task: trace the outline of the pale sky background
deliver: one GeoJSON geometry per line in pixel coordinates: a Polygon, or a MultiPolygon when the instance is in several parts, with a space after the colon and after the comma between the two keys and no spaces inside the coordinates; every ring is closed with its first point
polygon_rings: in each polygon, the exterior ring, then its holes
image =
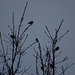
{"type": "MultiPolygon", "coordinates": [[[[28,44],[33,42],[34,40],[35,42],[35,38],[38,37],[43,48],[44,48],[45,45],[48,41],[49,40],[44,33],[45,29],[45,25],[47,25],[52,35],[54,35],[55,28],[59,28],[58,27],[62,19],[64,19],[64,22],[60,32],[59,35],[60,37],[63,34],[69,29],[71,31],[66,35],[64,36],[60,43],[58,43],[58,44],[63,52],[63,56],[62,54],[63,58],[64,56],[68,56],[69,58],[68,64],[69,62],[69,64],[74,63],[75,63],[75,49],[74,51],[75,47],[75,0],[28,0],[28,6],[26,11],[25,18],[23,22],[23,28],[26,27],[28,22],[32,20],[34,21],[34,25],[28,29],[30,30],[26,32],[30,35],[29,36],[26,44],[28,47],[28,44]]],[[[16,13],[15,14],[15,25],[17,26],[19,24],[20,18],[22,14],[26,1],[27,0],[0,0],[0,30],[3,34],[7,34],[9,31],[8,25],[12,26],[12,12],[16,13]]],[[[28,67],[28,65],[30,65],[34,63],[35,63],[35,58],[33,56],[34,53],[33,48],[34,46],[36,49],[37,45],[37,44],[35,45],[28,50],[28,54],[24,57],[26,67],[28,67]]],[[[75,75],[75,65],[74,65],[66,71],[66,75],[75,75]]],[[[34,68],[32,65],[32,68],[28,71],[33,73],[34,72],[34,68]]]]}

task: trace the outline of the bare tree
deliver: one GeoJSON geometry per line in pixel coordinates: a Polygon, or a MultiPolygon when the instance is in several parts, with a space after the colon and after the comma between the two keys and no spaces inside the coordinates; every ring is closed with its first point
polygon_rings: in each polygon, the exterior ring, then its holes
{"type": "Polygon", "coordinates": [[[49,38],[50,43],[49,47],[47,44],[43,50],[41,47],[40,42],[37,37],[36,39],[35,39],[38,44],[38,50],[35,50],[35,47],[34,50],[36,54],[37,55],[33,55],[36,57],[36,75],[40,75],[40,73],[38,72],[42,71],[42,75],[65,75],[65,71],[70,67],[74,64],[73,63],[70,65],[68,65],[68,62],[65,68],[63,65],[63,63],[61,67],[62,72],[60,73],[58,73],[58,69],[57,64],[59,64],[66,61],[67,59],[68,61],[68,57],[66,56],[63,58],[64,59],[57,62],[56,60],[57,56],[58,58],[62,52],[60,49],[59,45],[58,47],[57,44],[60,40],[61,42],[61,40],[69,31],[68,29],[64,34],[59,37],[58,37],[60,29],[61,29],[62,24],[64,20],[65,19],[63,19],[60,24],[58,28],[59,29],[55,29],[55,35],[53,38],[47,26],[45,26],[47,31],[45,31],[46,36],[49,38]]]}
{"type": "Polygon", "coordinates": [[[1,71],[0,69],[0,75],[16,75],[18,74],[23,75],[26,71],[27,73],[28,69],[32,66],[28,66],[30,67],[28,68],[25,67],[24,69],[21,69],[22,63],[23,62],[22,57],[28,52],[26,52],[28,49],[29,48],[34,44],[37,42],[35,42],[31,43],[28,47],[22,48],[24,47],[24,43],[25,43],[28,37],[28,33],[27,35],[26,32],[29,28],[30,27],[33,25],[33,21],[31,21],[29,22],[27,27],[22,31],[24,32],[21,32],[22,23],[24,19],[24,17],[28,3],[27,1],[22,15],[22,16],[20,20],[20,22],[18,26],[18,27],[17,31],[16,29],[15,26],[16,28],[14,21],[14,12],[12,15],[12,22],[13,26],[12,27],[8,26],[11,32],[12,33],[7,34],[9,35],[3,35],[7,38],[6,39],[2,39],[1,31],[0,34],[0,41],[1,45],[0,54],[0,63],[1,69],[0,67],[1,71]],[[7,45],[7,48],[5,48],[6,46],[4,46],[4,42],[8,43],[5,45],[7,45]]]}

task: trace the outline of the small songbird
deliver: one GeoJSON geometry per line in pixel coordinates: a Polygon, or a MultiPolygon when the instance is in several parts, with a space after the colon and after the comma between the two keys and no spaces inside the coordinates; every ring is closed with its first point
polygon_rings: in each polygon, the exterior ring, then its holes
{"type": "Polygon", "coordinates": [[[50,64],[50,67],[53,68],[53,64],[50,64]]]}
{"type": "Polygon", "coordinates": [[[44,70],[44,68],[45,67],[41,66],[41,70],[44,70]]]}
{"type": "Polygon", "coordinates": [[[56,51],[59,50],[59,46],[58,45],[55,49],[56,51]]]}
{"type": "Polygon", "coordinates": [[[1,36],[1,31],[0,33],[0,38],[1,36]]]}
{"type": "Polygon", "coordinates": [[[13,39],[17,37],[15,35],[11,35],[9,36],[13,39]]]}
{"type": "Polygon", "coordinates": [[[40,41],[36,38],[35,37],[36,42],[38,42],[40,41]]]}
{"type": "Polygon", "coordinates": [[[28,24],[33,24],[33,21],[29,21],[31,22],[28,22],[28,24]]]}

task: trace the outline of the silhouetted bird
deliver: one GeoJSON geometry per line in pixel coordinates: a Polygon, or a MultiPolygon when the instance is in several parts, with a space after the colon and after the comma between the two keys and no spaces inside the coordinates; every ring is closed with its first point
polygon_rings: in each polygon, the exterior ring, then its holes
{"type": "Polygon", "coordinates": [[[50,67],[53,68],[53,64],[50,64],[50,67]]]}
{"type": "Polygon", "coordinates": [[[44,67],[42,65],[41,70],[44,70],[44,67]]]}
{"type": "Polygon", "coordinates": [[[28,24],[33,24],[33,21],[29,21],[31,22],[28,22],[28,24]]]}
{"type": "Polygon", "coordinates": [[[38,42],[40,41],[36,38],[35,37],[36,42],[38,42]]]}
{"type": "Polygon", "coordinates": [[[59,46],[58,45],[55,49],[56,51],[59,50],[59,46]]]}
{"type": "Polygon", "coordinates": [[[48,50],[46,53],[47,58],[49,55],[50,55],[48,50]]]}
{"type": "Polygon", "coordinates": [[[11,35],[9,36],[13,39],[17,37],[15,35],[11,35]]]}
{"type": "Polygon", "coordinates": [[[0,38],[1,36],[1,31],[0,33],[0,38]]]}

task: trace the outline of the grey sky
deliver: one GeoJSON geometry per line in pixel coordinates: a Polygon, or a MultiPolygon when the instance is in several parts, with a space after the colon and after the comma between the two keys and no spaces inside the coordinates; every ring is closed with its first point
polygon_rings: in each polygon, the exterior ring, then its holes
{"type": "MultiPolygon", "coordinates": [[[[45,25],[47,25],[50,30],[52,35],[54,35],[54,31],[59,25],[62,19],[64,19],[64,21],[63,25],[59,34],[60,34],[60,36],[64,33],[69,29],[71,31],[66,35],[65,35],[63,39],[62,39],[60,43],[58,43],[63,51],[64,56],[66,56],[66,54],[69,58],[69,63],[75,63],[75,49],[74,51],[75,47],[75,0],[29,0],[28,3],[29,1],[28,5],[23,24],[26,28],[28,22],[31,20],[35,21],[34,22],[34,25],[31,27],[27,33],[29,33],[29,38],[32,38],[26,41],[28,41],[27,44],[31,43],[36,40],[34,39],[37,37],[38,37],[40,41],[43,46],[46,44],[44,43],[48,41],[48,40],[45,34],[44,33],[45,29],[45,25]]],[[[0,0],[0,31],[4,34],[8,33],[9,32],[8,29],[8,25],[11,25],[12,27],[12,12],[16,13],[15,14],[15,25],[18,25],[19,23],[20,18],[22,14],[25,4],[26,0],[0,0]]],[[[74,75],[75,73],[75,65],[73,66],[69,69],[67,70],[66,75],[74,75]]],[[[29,52],[28,50],[29,57],[27,58],[34,57],[31,55],[33,54],[34,51],[29,50],[29,52]],[[32,53],[32,54],[30,54],[29,53],[32,53]]],[[[34,58],[29,59],[31,60],[26,60],[30,62],[31,62],[31,65],[34,61],[34,58]]],[[[34,49],[32,48],[31,48],[32,50],[34,49]]]]}

